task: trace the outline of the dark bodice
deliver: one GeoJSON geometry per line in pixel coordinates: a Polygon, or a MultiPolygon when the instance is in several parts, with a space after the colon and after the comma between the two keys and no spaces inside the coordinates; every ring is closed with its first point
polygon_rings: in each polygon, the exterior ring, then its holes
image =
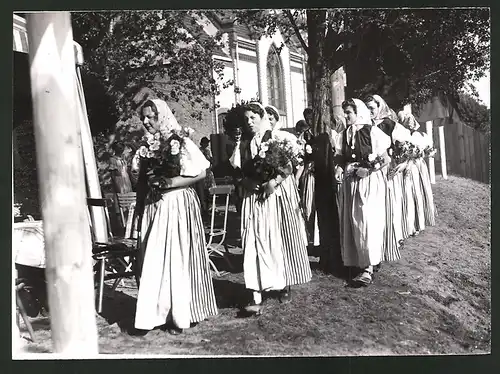
{"type": "Polygon", "coordinates": [[[344,164],[351,162],[359,162],[364,159],[370,154],[372,153],[371,126],[369,125],[365,125],[355,133],[355,144],[353,149],[351,141],[347,136],[347,129],[343,131],[343,142],[342,149],[343,147],[344,164]]]}

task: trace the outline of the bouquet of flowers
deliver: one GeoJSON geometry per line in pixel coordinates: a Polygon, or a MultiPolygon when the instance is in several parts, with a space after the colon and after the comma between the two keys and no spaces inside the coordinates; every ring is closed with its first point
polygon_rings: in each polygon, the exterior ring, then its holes
{"type": "Polygon", "coordinates": [[[422,152],[419,147],[410,142],[406,141],[402,142],[396,141],[393,148],[392,157],[396,164],[400,164],[404,162],[413,160],[417,158],[421,157],[422,152]]]}
{"type": "Polygon", "coordinates": [[[359,162],[355,162],[350,164],[346,172],[345,178],[351,178],[357,175],[356,173],[359,168],[365,168],[371,171],[376,171],[380,169],[384,163],[383,157],[374,153],[371,153],[365,157],[359,162]]]}
{"type": "Polygon", "coordinates": [[[261,144],[260,151],[253,159],[248,161],[244,164],[242,169],[244,176],[256,182],[262,188],[263,184],[280,175],[284,177],[290,173],[292,168],[303,164],[303,150],[298,143],[287,139],[271,139],[261,144]]]}
{"type": "Polygon", "coordinates": [[[147,173],[150,177],[150,185],[154,188],[160,189],[165,188],[166,178],[172,178],[180,175],[181,169],[180,161],[181,155],[181,149],[184,144],[184,139],[192,134],[188,128],[177,131],[173,131],[170,136],[166,139],[158,132],[153,135],[148,133],[142,139],[136,154],[147,169],[147,173]]]}
{"type": "Polygon", "coordinates": [[[403,167],[404,162],[414,162],[415,160],[424,156],[424,150],[418,146],[410,142],[406,141],[402,142],[396,141],[393,147],[393,154],[391,154],[394,164],[391,168],[388,175],[389,179],[391,179],[400,171],[406,174],[408,170],[408,165],[403,167]]]}
{"type": "Polygon", "coordinates": [[[434,147],[430,146],[427,146],[423,151],[425,157],[434,157],[437,151],[434,147]]]}

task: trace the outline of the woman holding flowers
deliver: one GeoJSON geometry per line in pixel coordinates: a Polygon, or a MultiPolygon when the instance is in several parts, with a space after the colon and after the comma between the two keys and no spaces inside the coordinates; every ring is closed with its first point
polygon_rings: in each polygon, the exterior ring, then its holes
{"type": "Polygon", "coordinates": [[[280,212],[278,198],[276,191],[279,185],[292,172],[286,152],[275,142],[272,148],[276,151],[269,150],[269,143],[273,138],[272,128],[266,114],[265,108],[259,103],[252,102],[244,106],[244,119],[254,135],[248,144],[248,149],[241,150],[237,147],[231,159],[232,166],[241,170],[243,178],[241,183],[245,190],[242,207],[242,218],[241,229],[244,254],[244,275],[246,287],[253,291],[253,301],[245,308],[248,312],[258,314],[262,313],[262,292],[274,290],[280,291],[286,287],[285,260],[281,237],[280,222],[280,212]],[[268,157],[272,158],[270,163],[268,157]]]}
{"type": "MultiPolygon", "coordinates": [[[[287,287],[280,291],[280,301],[285,302],[290,300],[291,296],[290,292],[291,290],[290,286],[309,282],[312,277],[307,250],[308,242],[306,227],[300,202],[300,196],[298,190],[297,183],[292,173],[288,174],[284,173],[285,178],[277,186],[278,205],[280,217],[280,230],[285,262],[285,275],[287,287]]],[[[281,127],[278,110],[272,106],[266,106],[265,109],[268,115],[268,119],[272,127],[272,137],[274,140],[285,141],[290,153],[296,157],[302,158],[304,151],[302,147],[307,146],[299,142],[296,136],[288,132],[279,130],[281,127]]],[[[294,166],[290,160],[288,167],[293,171],[293,167],[301,167],[298,161],[294,166]]]]}
{"type": "Polygon", "coordinates": [[[319,246],[320,244],[318,221],[315,202],[315,166],[313,156],[315,138],[310,130],[309,126],[305,120],[301,120],[296,123],[295,129],[298,136],[299,143],[304,147],[304,165],[299,168],[296,174],[300,196],[305,215],[306,225],[310,240],[313,242],[314,246],[319,246]]]}
{"type": "MultiPolygon", "coordinates": [[[[389,261],[394,261],[400,259],[400,247],[404,240],[402,224],[403,204],[403,184],[402,171],[405,165],[395,165],[393,162],[389,170],[385,169],[387,178],[386,213],[386,234],[384,252],[384,260],[389,261]]],[[[396,122],[394,111],[391,110],[383,98],[378,95],[370,95],[365,99],[365,103],[370,112],[373,125],[378,127],[387,135],[391,138],[391,145],[387,152],[392,155],[394,148],[396,142],[404,142],[409,138],[410,134],[402,125],[396,122]]]]}
{"type": "MultiPolygon", "coordinates": [[[[436,151],[433,147],[431,138],[425,133],[418,130],[420,126],[418,122],[412,114],[400,112],[401,121],[410,132],[411,134],[411,141],[417,149],[415,153],[414,163],[418,172],[418,180],[415,181],[417,194],[417,208],[423,210],[424,224],[430,226],[435,226],[435,209],[431,184],[428,169],[424,157],[433,157],[436,151]],[[421,195],[423,199],[419,199],[421,195]]],[[[422,217],[422,213],[418,213],[416,217],[422,217]]]]}
{"type": "Polygon", "coordinates": [[[209,163],[199,149],[178,124],[166,102],[161,100],[148,100],[142,107],[143,124],[148,132],[145,138],[146,143],[138,150],[133,163],[134,172],[139,173],[137,196],[137,211],[142,217],[142,231],[145,253],[137,304],[135,323],[137,329],[149,330],[167,323],[171,334],[177,334],[194,324],[218,313],[210,271],[200,210],[200,203],[195,191],[191,186],[204,178],[209,163]]]}
{"type": "Polygon", "coordinates": [[[351,99],[343,102],[342,107],[344,111],[348,128],[341,133],[337,139],[336,146],[337,162],[335,177],[338,182],[343,180],[342,191],[342,204],[341,235],[342,257],[345,266],[358,268],[362,270],[352,281],[358,285],[369,285],[372,281],[373,267],[380,264],[383,259],[384,239],[384,232],[386,221],[386,180],[382,168],[390,162],[386,152],[391,143],[390,137],[377,127],[371,125],[370,112],[364,103],[357,99],[351,99]]]}

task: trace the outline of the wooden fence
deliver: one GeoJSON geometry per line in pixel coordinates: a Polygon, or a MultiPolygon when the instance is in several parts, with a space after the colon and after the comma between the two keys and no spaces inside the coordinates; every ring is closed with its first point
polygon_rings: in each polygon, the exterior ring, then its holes
{"type": "Polygon", "coordinates": [[[468,178],[485,183],[490,183],[490,138],[489,134],[482,133],[466,125],[459,122],[447,123],[447,119],[434,121],[433,134],[434,147],[438,150],[435,159],[435,165],[436,173],[441,173],[441,163],[438,132],[438,126],[444,126],[445,145],[447,170],[449,174],[453,174],[468,178]]]}

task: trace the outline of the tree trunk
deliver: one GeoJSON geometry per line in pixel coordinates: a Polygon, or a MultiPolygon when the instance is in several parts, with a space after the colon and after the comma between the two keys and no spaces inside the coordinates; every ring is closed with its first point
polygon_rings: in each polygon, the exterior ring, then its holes
{"type": "Polygon", "coordinates": [[[30,64],[35,136],[46,255],[46,272],[51,320],[52,339],[55,352],[74,357],[89,357],[98,353],[97,334],[95,315],[90,232],[86,209],[84,168],[78,122],[73,39],[69,12],[37,13],[28,15],[28,32],[30,43],[30,64]]]}
{"type": "Polygon", "coordinates": [[[331,87],[330,72],[328,68],[328,63],[324,59],[325,53],[325,35],[327,26],[326,22],[327,10],[307,10],[307,18],[309,51],[308,50],[309,59],[310,78],[312,92],[311,97],[311,107],[313,111],[313,123],[312,130],[315,135],[325,131],[324,125],[329,119],[330,110],[328,104],[331,100],[331,87]]]}

